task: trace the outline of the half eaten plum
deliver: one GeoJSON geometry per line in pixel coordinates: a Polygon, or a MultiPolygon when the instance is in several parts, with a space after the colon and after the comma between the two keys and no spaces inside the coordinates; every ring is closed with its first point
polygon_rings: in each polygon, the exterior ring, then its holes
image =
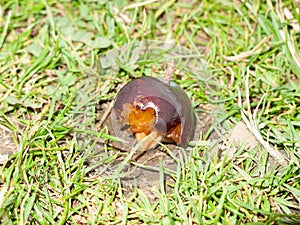
{"type": "Polygon", "coordinates": [[[128,137],[135,138],[127,141],[130,143],[143,141],[141,147],[144,151],[157,145],[158,141],[172,142],[180,145],[186,147],[193,133],[195,120],[192,105],[186,93],[177,85],[173,82],[166,83],[158,79],[151,77],[142,77],[133,80],[125,85],[118,93],[112,110],[112,121],[115,134],[126,133],[128,137]]]}

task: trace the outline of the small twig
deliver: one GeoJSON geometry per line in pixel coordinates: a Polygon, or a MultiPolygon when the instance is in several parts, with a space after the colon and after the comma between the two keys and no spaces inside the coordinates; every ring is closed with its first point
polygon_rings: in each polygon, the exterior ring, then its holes
{"type": "Polygon", "coordinates": [[[256,46],[252,49],[246,52],[244,52],[238,55],[234,56],[224,56],[224,58],[228,61],[236,61],[244,59],[252,55],[257,54],[261,47],[263,45],[269,41],[272,37],[272,35],[271,35],[267,37],[266,37],[256,46]]]}
{"type": "Polygon", "coordinates": [[[168,84],[172,79],[174,76],[175,69],[175,65],[176,65],[174,61],[169,61],[168,63],[167,61],[167,66],[164,76],[163,81],[168,84]]]}
{"type": "Polygon", "coordinates": [[[253,118],[251,114],[248,110],[248,119],[245,112],[242,108],[242,105],[241,92],[239,88],[238,93],[238,104],[240,108],[241,115],[244,122],[249,130],[256,138],[262,145],[267,151],[270,155],[272,157],[282,166],[286,166],[288,163],[284,156],[278,151],[272,148],[267,141],[265,141],[259,132],[253,121],[253,118]]]}
{"type": "Polygon", "coordinates": [[[107,107],[99,122],[96,124],[96,130],[97,130],[102,127],[102,126],[104,122],[108,116],[112,109],[113,105],[114,102],[112,101],[107,107]]]}

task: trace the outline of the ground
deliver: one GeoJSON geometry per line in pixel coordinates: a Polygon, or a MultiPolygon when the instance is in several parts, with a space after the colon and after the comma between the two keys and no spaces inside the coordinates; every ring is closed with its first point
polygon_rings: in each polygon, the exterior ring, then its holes
{"type": "Polygon", "coordinates": [[[107,0],[95,1],[15,1],[5,0],[0,5],[0,224],[232,224],[300,224],[300,151],[299,114],[300,100],[299,1],[201,1],[197,0],[171,1],[152,0],[146,1],[107,0]],[[121,87],[135,78],[143,76],[164,77],[166,66],[171,60],[176,66],[172,79],[188,94],[198,123],[193,138],[186,148],[163,142],[157,147],[148,151],[137,160],[131,158],[136,148],[120,146],[121,136],[114,132],[111,110],[116,95],[121,87]]]}

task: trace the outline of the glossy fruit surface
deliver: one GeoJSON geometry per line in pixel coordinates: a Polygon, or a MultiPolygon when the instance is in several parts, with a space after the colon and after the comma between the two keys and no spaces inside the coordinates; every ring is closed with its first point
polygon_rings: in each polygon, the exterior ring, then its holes
{"type": "Polygon", "coordinates": [[[153,147],[158,143],[154,143],[161,140],[174,142],[184,147],[188,144],[194,130],[194,115],[191,103],[185,92],[177,85],[173,82],[168,84],[158,79],[151,77],[142,77],[133,80],[125,85],[119,92],[116,98],[113,108],[113,115],[112,122],[117,124],[116,129],[123,132],[127,132],[131,137],[135,137],[135,141],[137,142],[150,135],[154,135],[155,137],[153,141],[148,141],[144,149],[153,147]]]}

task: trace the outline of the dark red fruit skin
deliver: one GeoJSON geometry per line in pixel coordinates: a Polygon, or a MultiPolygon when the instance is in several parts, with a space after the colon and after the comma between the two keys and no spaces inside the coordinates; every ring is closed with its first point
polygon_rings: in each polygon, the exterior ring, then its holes
{"type": "Polygon", "coordinates": [[[163,82],[156,78],[150,77],[142,77],[133,80],[125,85],[119,92],[116,98],[113,108],[118,111],[122,111],[125,103],[133,104],[137,100],[143,104],[145,108],[155,106],[157,114],[156,117],[155,128],[165,133],[167,131],[172,127],[180,123],[181,123],[181,131],[179,143],[181,146],[186,147],[194,131],[195,119],[193,109],[190,100],[184,91],[178,86],[172,86],[163,82]]]}

